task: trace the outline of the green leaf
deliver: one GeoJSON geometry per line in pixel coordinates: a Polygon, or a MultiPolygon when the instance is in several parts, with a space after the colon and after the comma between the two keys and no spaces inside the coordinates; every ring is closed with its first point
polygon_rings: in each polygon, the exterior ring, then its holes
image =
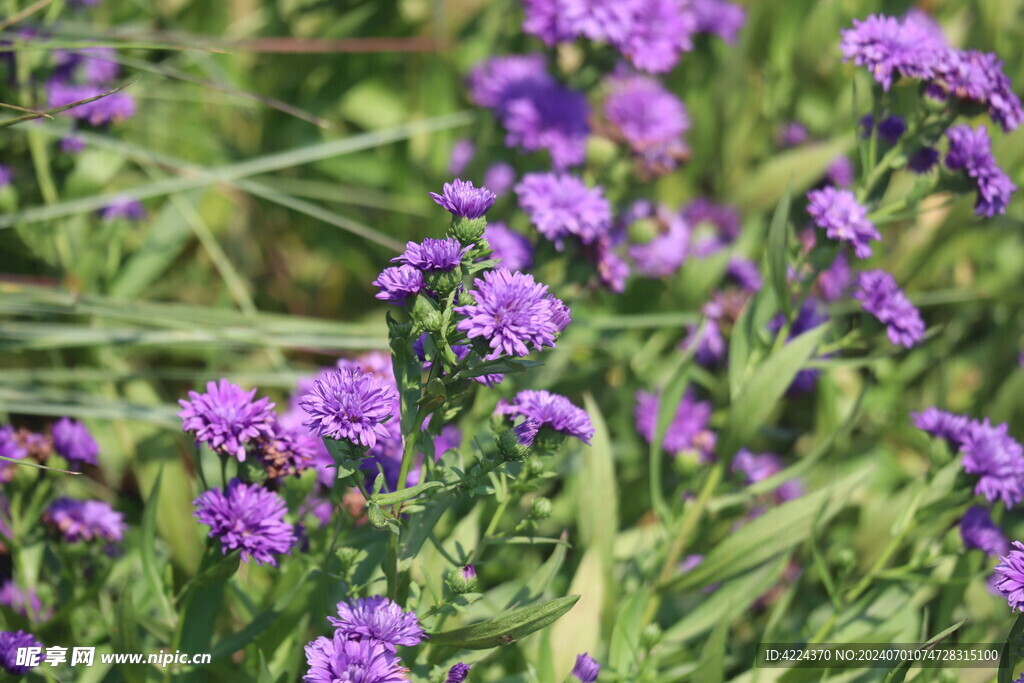
{"type": "Polygon", "coordinates": [[[741,190],[736,197],[736,203],[747,212],[766,210],[777,202],[787,191],[802,192],[820,179],[830,163],[850,146],[850,136],[845,133],[829,141],[804,145],[775,155],[767,162],[761,165],[755,174],[745,179],[741,190]]]}
{"type": "Polygon", "coordinates": [[[163,467],[161,466],[151,487],[142,518],[140,556],[144,577],[152,593],[159,600],[169,624],[174,624],[176,616],[164,586],[157,563],[156,554],[156,522],[158,511],[160,487],[163,474],[163,467]]]}
{"type": "MultiPolygon", "coordinates": [[[[902,683],[905,679],[907,674],[914,663],[914,660],[909,659],[902,662],[891,670],[886,676],[885,683],[902,683]]],[[[921,649],[927,649],[945,639],[951,635],[966,623],[969,620],[965,617],[930,639],[923,645],[921,649]]]]}
{"type": "Polygon", "coordinates": [[[790,299],[788,288],[787,257],[789,225],[788,223],[791,197],[791,187],[787,189],[775,209],[769,227],[767,250],[768,272],[778,305],[784,314],[789,315],[790,299]]]}
{"type": "Polygon", "coordinates": [[[430,635],[430,643],[472,649],[485,649],[513,643],[551,624],[569,611],[580,600],[580,595],[570,595],[536,605],[514,610],[501,616],[459,629],[430,635]]]}
{"type": "MultiPolygon", "coordinates": [[[[681,358],[659,395],[657,420],[654,436],[649,446],[649,479],[650,493],[655,511],[661,519],[668,519],[669,509],[665,502],[662,481],[662,470],[664,458],[662,447],[667,430],[675,416],[676,410],[687,386],[696,345],[693,345],[681,358]]],[[[704,332],[702,326],[697,334],[704,332]]]]}
{"type": "MultiPolygon", "coordinates": [[[[117,652],[142,652],[142,645],[139,639],[141,630],[135,610],[131,583],[126,583],[121,593],[118,601],[116,614],[117,628],[113,635],[112,640],[117,652]]],[[[120,671],[128,681],[146,681],[145,671],[136,665],[125,664],[118,667],[120,671]]]]}
{"type": "Polygon", "coordinates": [[[433,480],[420,484],[390,493],[382,494],[375,494],[371,496],[371,501],[376,503],[381,506],[385,506],[398,504],[407,501],[431,490],[444,487],[444,485],[441,481],[433,480]]]}
{"type": "Polygon", "coordinates": [[[709,683],[720,683],[724,682],[725,669],[726,642],[729,630],[729,620],[723,619],[717,623],[709,637],[702,651],[700,665],[700,680],[709,683]]]}
{"type": "Polygon", "coordinates": [[[826,323],[806,332],[791,340],[767,358],[757,367],[730,407],[726,426],[722,431],[724,438],[718,452],[719,457],[729,458],[740,448],[748,444],[776,407],[793,379],[815,352],[830,325],[826,323]]]}
{"type": "Polygon", "coordinates": [[[512,598],[507,605],[508,609],[516,605],[524,605],[529,604],[540,598],[545,592],[552,580],[556,577],[564,562],[569,544],[564,542],[567,534],[563,532],[562,537],[563,542],[558,544],[549,557],[512,598]]]}
{"type": "Polygon", "coordinates": [[[640,638],[643,628],[642,620],[645,607],[650,596],[647,591],[641,590],[626,597],[620,608],[611,636],[608,659],[609,667],[621,675],[625,674],[631,665],[636,661],[640,646],[640,638]]]}
{"type": "Polygon", "coordinates": [[[1016,618],[1011,628],[1001,652],[997,683],[1012,683],[1013,672],[1024,651],[1024,612],[1016,618]]]}
{"type": "Polygon", "coordinates": [[[619,526],[617,501],[619,497],[616,482],[612,444],[605,421],[593,396],[589,392],[584,395],[585,408],[591,418],[595,431],[591,446],[582,457],[582,468],[579,484],[582,488],[582,494],[577,496],[581,544],[585,547],[596,547],[607,572],[611,573],[613,542],[619,526]]]}

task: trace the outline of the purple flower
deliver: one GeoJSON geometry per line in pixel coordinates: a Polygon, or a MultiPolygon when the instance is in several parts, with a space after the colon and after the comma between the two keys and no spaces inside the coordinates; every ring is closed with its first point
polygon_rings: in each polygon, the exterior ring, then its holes
{"type": "MultiPolygon", "coordinates": [[[[77,119],[84,120],[94,126],[100,126],[121,121],[134,116],[136,110],[134,97],[123,92],[118,92],[87,103],[81,104],[63,112],[77,119]]],[[[50,81],[47,85],[49,97],[48,108],[58,108],[98,96],[106,92],[106,88],[94,84],[76,85],[58,81],[50,81]]]]}
{"type": "Polygon", "coordinates": [[[247,563],[251,557],[259,564],[277,565],[276,555],[289,553],[296,540],[295,528],[283,520],[287,510],[284,500],[277,494],[256,484],[246,485],[238,479],[232,479],[224,492],[219,488],[204,492],[192,502],[196,509],[194,515],[199,522],[210,527],[208,537],[220,539],[223,554],[236,550],[241,550],[241,559],[247,563]]]}
{"type": "Polygon", "coordinates": [[[531,173],[526,175],[516,187],[520,205],[535,227],[560,250],[564,247],[564,240],[570,236],[576,236],[585,244],[590,244],[610,229],[612,216],[610,204],[604,196],[601,187],[587,187],[579,178],[563,173],[531,173]]]}
{"type": "Polygon", "coordinates": [[[921,147],[911,154],[908,159],[907,165],[910,170],[917,174],[923,174],[929,172],[937,163],[939,159],[939,152],[935,148],[929,147],[921,147]]]}
{"type": "Polygon", "coordinates": [[[746,15],[744,8],[736,4],[722,0],[691,0],[691,6],[695,14],[697,32],[715,34],[729,44],[736,43],[737,35],[745,23],[746,15]]]}
{"type": "Polygon", "coordinates": [[[806,143],[809,139],[809,134],[807,128],[801,123],[797,121],[791,121],[782,125],[776,134],[776,143],[779,147],[784,149],[798,146],[806,143]]]}
{"type": "Polygon", "coordinates": [[[83,462],[92,465],[96,465],[99,447],[83,423],[62,416],[51,428],[54,450],[69,461],[83,462]]]}
{"type": "Polygon", "coordinates": [[[840,252],[836,257],[831,266],[820,274],[817,283],[822,299],[827,302],[837,301],[845,296],[853,281],[853,277],[848,258],[845,253],[840,252]]]}
{"type": "MultiPolygon", "coordinates": [[[[767,479],[783,470],[783,463],[780,457],[772,453],[756,454],[746,449],[741,449],[734,457],[732,468],[734,472],[742,473],[748,485],[767,479]]],[[[782,483],[775,491],[776,500],[780,503],[795,499],[803,494],[803,490],[799,480],[795,479],[782,483]]]]}
{"type": "Polygon", "coordinates": [[[422,291],[424,285],[422,272],[414,266],[404,264],[399,266],[385,268],[371,284],[381,289],[374,298],[390,303],[400,305],[404,304],[407,298],[422,291]]]}
{"type": "Polygon", "coordinates": [[[0,164],[0,190],[11,185],[13,181],[14,175],[13,171],[9,165],[0,164]]]}
{"type": "Polygon", "coordinates": [[[994,570],[997,577],[995,587],[1007,600],[1012,612],[1019,611],[1024,612],[1024,544],[1018,541],[1013,541],[1013,547],[1006,556],[1002,557],[1001,562],[994,570]]]}
{"type": "Polygon", "coordinates": [[[449,173],[454,176],[460,175],[472,161],[475,154],[475,145],[470,139],[459,139],[454,143],[449,164],[449,173]]]}
{"type": "Polygon", "coordinates": [[[1024,500],[1024,448],[1008,434],[1008,429],[1006,423],[993,427],[987,419],[982,422],[972,421],[964,434],[961,450],[963,454],[963,465],[965,472],[979,476],[979,480],[975,488],[975,494],[982,495],[990,501],[1001,500],[1009,508],[1024,500]]]}
{"type": "Polygon", "coordinates": [[[875,227],[867,218],[867,210],[857,202],[853,192],[829,186],[821,189],[808,192],[807,196],[809,203],[807,210],[817,226],[825,230],[829,238],[851,244],[857,257],[863,259],[871,256],[872,250],[868,243],[872,240],[880,240],[881,236],[875,227]]]}
{"type": "Polygon", "coordinates": [[[504,355],[527,356],[531,349],[540,350],[545,346],[554,346],[556,337],[569,322],[568,308],[558,299],[549,294],[547,286],[535,282],[531,275],[500,269],[483,273],[482,277],[474,280],[475,289],[468,292],[477,303],[455,308],[456,312],[467,317],[457,324],[457,328],[466,333],[470,339],[480,337],[487,340],[492,352],[485,357],[490,361],[504,355]]]}
{"type": "MultiPolygon", "coordinates": [[[[894,115],[890,115],[883,119],[877,126],[879,137],[890,144],[895,144],[906,131],[906,123],[902,116],[894,115]]],[[[869,138],[875,125],[873,115],[869,113],[864,115],[860,121],[862,129],[862,137],[869,138]]]]}
{"type": "Polygon", "coordinates": [[[601,236],[585,253],[595,265],[600,282],[610,290],[616,293],[622,293],[625,287],[625,283],[630,274],[629,266],[623,258],[614,251],[614,245],[608,236],[601,236]]]}
{"type": "Polygon", "coordinates": [[[662,73],[671,70],[677,63],[682,53],[693,49],[692,35],[697,31],[697,19],[690,6],[680,0],[639,0],[633,20],[626,35],[615,43],[618,49],[638,69],[654,73],[662,73]]]}
{"type": "Polygon", "coordinates": [[[657,172],[667,172],[674,168],[677,160],[686,157],[688,150],[682,135],[691,127],[685,106],[676,96],[664,88],[656,79],[637,75],[611,78],[609,84],[610,93],[605,101],[604,108],[606,118],[628,144],[635,154],[639,155],[648,169],[657,172]]]}
{"type": "Polygon", "coordinates": [[[911,413],[914,424],[919,429],[934,436],[945,440],[958,450],[965,439],[967,431],[971,421],[967,416],[959,415],[940,410],[933,406],[920,413],[911,413]]]}
{"type": "Polygon", "coordinates": [[[965,548],[972,549],[979,549],[990,555],[1004,555],[1010,550],[1009,543],[999,528],[992,520],[987,510],[979,506],[972,506],[965,513],[960,522],[960,532],[965,548]]]}
{"type": "Polygon", "coordinates": [[[111,203],[99,211],[101,218],[106,221],[111,221],[120,218],[131,221],[137,221],[145,219],[146,215],[146,211],[140,201],[129,198],[124,197],[114,199],[111,203]]]}
{"type": "Polygon", "coordinates": [[[454,238],[435,239],[431,238],[425,238],[422,243],[407,242],[405,254],[391,259],[391,261],[410,265],[424,272],[450,271],[458,267],[468,248],[464,248],[458,240],[454,238]]]}
{"type": "Polygon", "coordinates": [[[529,97],[536,92],[545,90],[556,84],[553,78],[547,73],[545,56],[536,52],[531,54],[495,57],[478,64],[471,69],[467,81],[470,97],[475,104],[492,109],[501,118],[505,113],[510,102],[529,97]]]}
{"type": "Polygon", "coordinates": [[[939,53],[933,83],[949,95],[986,106],[992,119],[1006,131],[1015,130],[1024,119],[1024,112],[1019,99],[1012,90],[1010,81],[1003,71],[1001,62],[995,54],[969,50],[946,49],[939,53]]]}
{"type": "Polygon", "coordinates": [[[34,590],[29,589],[24,591],[11,579],[6,579],[0,587],[0,604],[9,608],[17,614],[28,618],[30,611],[32,620],[42,619],[47,620],[52,614],[52,609],[44,611],[38,595],[34,590]]]}
{"type": "Polygon", "coordinates": [[[507,147],[519,147],[528,152],[547,150],[550,154],[552,166],[560,170],[582,163],[586,153],[586,142],[589,132],[589,109],[584,95],[554,82],[530,93],[526,96],[508,101],[501,119],[506,132],[505,143],[507,147]]]}
{"type": "Polygon", "coordinates": [[[394,651],[397,646],[416,646],[426,637],[414,612],[403,612],[400,606],[383,595],[340,602],[336,605],[338,618],[328,617],[329,622],[348,638],[355,639],[372,639],[380,642],[389,650],[394,651]]]}
{"type": "Polygon", "coordinates": [[[81,138],[73,136],[65,137],[60,140],[60,147],[61,151],[67,154],[75,154],[82,151],[85,147],[85,142],[81,138]]]}
{"type": "Polygon", "coordinates": [[[86,501],[63,498],[59,498],[48,507],[43,516],[43,521],[60,533],[67,542],[72,543],[101,539],[111,542],[118,542],[122,540],[126,526],[122,513],[114,511],[107,502],[90,500],[86,501]]]}
{"type": "Polygon", "coordinates": [[[698,364],[706,367],[716,365],[725,357],[727,350],[725,339],[722,333],[718,319],[708,317],[705,323],[703,333],[698,337],[701,328],[695,324],[687,324],[687,335],[680,344],[680,348],[687,350],[696,345],[694,357],[698,364]]]}
{"type": "Polygon", "coordinates": [[[301,421],[301,417],[296,414],[287,414],[275,421],[272,435],[261,442],[259,452],[259,458],[269,478],[274,479],[290,476],[297,476],[303,471],[315,466],[318,452],[322,447],[322,440],[309,436],[301,421]]]}
{"type": "Polygon", "coordinates": [[[525,17],[523,31],[537,36],[549,45],[582,36],[597,42],[615,42],[624,39],[633,26],[638,0],[524,0],[525,17]]]}
{"type": "Polygon", "coordinates": [[[440,206],[456,216],[469,219],[475,219],[483,216],[495,201],[496,195],[485,187],[475,188],[471,181],[466,181],[456,178],[453,182],[443,184],[443,194],[430,193],[430,197],[440,206]]]}
{"type": "Polygon", "coordinates": [[[394,416],[394,406],[397,399],[397,392],[393,383],[387,383],[382,377],[355,369],[344,368],[327,372],[315,381],[312,389],[299,400],[299,405],[310,417],[304,423],[310,430],[310,434],[337,439],[343,439],[372,448],[379,438],[388,440],[391,436],[384,422],[394,416]]]}
{"type": "Polygon", "coordinates": [[[113,48],[103,46],[78,48],[74,53],[64,50],[54,50],[54,57],[57,65],[56,74],[60,77],[68,78],[75,75],[75,70],[79,72],[80,79],[89,84],[101,85],[114,79],[119,75],[120,67],[116,60],[118,55],[113,48]]]}
{"type": "Polygon", "coordinates": [[[949,143],[949,151],[946,157],[946,165],[952,170],[963,170],[977,185],[977,195],[974,214],[989,217],[1004,213],[1012,195],[1017,189],[1015,185],[996,163],[991,153],[991,144],[985,127],[974,129],[966,125],[958,125],[948,129],[946,133],[949,143]]]}
{"type": "Polygon", "coordinates": [[[590,441],[594,434],[594,428],[587,412],[576,406],[564,396],[541,390],[526,390],[518,392],[511,403],[501,402],[495,412],[499,414],[522,417],[528,426],[516,432],[522,445],[531,445],[539,430],[546,427],[558,433],[574,437],[589,445],[590,441]]]}
{"type": "Polygon", "coordinates": [[[522,235],[508,228],[504,223],[496,222],[487,224],[484,235],[492,250],[492,258],[500,260],[499,268],[515,271],[527,270],[533,266],[532,248],[529,241],[522,235]]]}
{"type": "MultiPolygon", "coordinates": [[[[708,428],[712,411],[711,403],[695,400],[689,389],[681,399],[671,423],[666,431],[662,446],[669,453],[675,455],[691,450],[699,451],[702,463],[712,461],[712,454],[717,438],[715,434],[708,428]]],[[[654,439],[660,399],[657,395],[643,391],[636,393],[636,404],[634,412],[637,431],[650,444],[654,439]]]]}
{"type": "Polygon", "coordinates": [[[741,227],[739,213],[731,206],[716,204],[704,198],[696,198],[683,207],[681,215],[690,225],[694,235],[693,240],[694,254],[700,258],[716,252],[733,242],[739,235],[741,227]]]}
{"type": "Polygon", "coordinates": [[[597,680],[600,670],[600,665],[585,652],[578,655],[572,671],[572,676],[583,683],[592,683],[597,680]]]}
{"type": "Polygon", "coordinates": [[[472,667],[461,662],[458,662],[450,668],[444,683],[463,683],[466,679],[472,667]]]}
{"type": "Polygon", "coordinates": [[[514,186],[516,179],[516,172],[512,166],[503,162],[499,162],[491,165],[485,172],[484,179],[484,185],[489,188],[498,196],[502,196],[514,186]]]}
{"type": "Polygon", "coordinates": [[[846,155],[841,155],[830,163],[825,172],[825,178],[828,183],[837,187],[848,187],[852,185],[855,177],[854,167],[852,162],[846,155]]]}
{"type": "Polygon", "coordinates": [[[929,78],[933,75],[938,56],[944,47],[920,22],[903,20],[883,15],[872,15],[863,20],[853,20],[853,28],[842,30],[841,48],[845,61],[851,61],[868,69],[876,81],[888,92],[895,77],[929,78]]]}
{"type": "Polygon", "coordinates": [[[303,678],[304,683],[402,683],[408,680],[408,670],[401,666],[399,658],[381,642],[369,639],[351,639],[340,630],[334,633],[332,638],[320,637],[305,646],[306,659],[309,667],[303,678]]]}
{"type": "Polygon", "coordinates": [[[852,296],[861,302],[863,309],[887,326],[887,335],[892,343],[909,348],[913,346],[924,337],[925,326],[917,309],[911,304],[890,274],[882,270],[873,270],[860,273],[857,278],[857,288],[852,296]]]}
{"type": "Polygon", "coordinates": [[[576,34],[566,14],[567,0],[524,0],[524,20],[522,26],[523,32],[538,37],[550,46],[575,38],[576,34]]]}
{"type": "Polygon", "coordinates": [[[647,202],[637,202],[630,211],[632,218],[649,222],[658,232],[646,242],[633,244],[628,247],[628,254],[639,274],[652,278],[667,277],[677,272],[687,257],[691,239],[691,226],[678,212],[672,212],[661,206],[655,207],[647,202]]]}
{"type": "Polygon", "coordinates": [[[18,650],[22,648],[39,648],[39,655],[42,656],[44,646],[35,636],[22,630],[16,631],[0,631],[0,665],[11,675],[22,676],[30,672],[33,667],[18,665],[18,650]]]}
{"type": "Polygon", "coordinates": [[[222,455],[235,456],[240,463],[246,459],[246,446],[271,435],[274,418],[273,405],[266,397],[253,401],[256,389],[246,392],[226,379],[222,379],[217,382],[207,382],[207,393],[201,394],[189,390],[189,400],[178,400],[183,410],[177,414],[183,421],[183,431],[194,433],[197,442],[205,443],[222,455]]]}
{"type": "MultiPolygon", "coordinates": [[[[15,460],[20,460],[28,456],[28,451],[19,443],[16,433],[13,427],[9,425],[0,426],[0,456],[15,460]]],[[[17,465],[7,461],[0,461],[0,482],[8,482],[12,480],[16,472],[17,465]]]]}

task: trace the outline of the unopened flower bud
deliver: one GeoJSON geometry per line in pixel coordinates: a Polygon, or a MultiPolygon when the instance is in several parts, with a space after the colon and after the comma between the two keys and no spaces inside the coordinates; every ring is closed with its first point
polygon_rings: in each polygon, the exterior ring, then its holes
{"type": "Polygon", "coordinates": [[[497,440],[498,450],[502,457],[506,460],[515,462],[522,461],[528,454],[528,448],[520,444],[517,436],[514,431],[506,429],[500,433],[497,440]]]}
{"type": "Polygon", "coordinates": [[[472,244],[478,241],[482,236],[486,228],[486,220],[484,217],[474,218],[465,218],[454,215],[448,231],[448,235],[457,239],[464,245],[472,244]]]}
{"type": "Polygon", "coordinates": [[[446,582],[451,590],[456,594],[463,594],[475,591],[478,584],[477,575],[475,569],[472,565],[467,565],[461,568],[450,570],[446,578],[446,582]]]}
{"type": "Polygon", "coordinates": [[[537,520],[541,520],[549,518],[552,512],[552,504],[549,498],[543,497],[538,497],[533,500],[531,508],[530,517],[537,520]]]}
{"type": "Polygon", "coordinates": [[[424,274],[424,280],[428,288],[435,292],[441,297],[445,297],[461,285],[463,281],[463,274],[460,266],[450,270],[442,270],[430,272],[424,274]]]}
{"type": "Polygon", "coordinates": [[[383,512],[377,503],[371,501],[368,505],[368,517],[372,526],[378,529],[382,529],[388,527],[386,518],[383,512]]]}
{"type": "Polygon", "coordinates": [[[649,650],[656,646],[660,642],[662,635],[662,628],[656,623],[649,624],[642,630],[640,639],[641,645],[644,649],[649,650]]]}

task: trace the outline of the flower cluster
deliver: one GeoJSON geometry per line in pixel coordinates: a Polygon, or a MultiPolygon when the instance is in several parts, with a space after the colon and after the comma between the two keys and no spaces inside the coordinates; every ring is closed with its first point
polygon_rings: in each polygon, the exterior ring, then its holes
{"type": "Polygon", "coordinates": [[[860,273],[857,277],[853,297],[860,301],[864,310],[875,317],[887,327],[887,335],[892,343],[910,348],[920,341],[924,336],[925,326],[917,309],[911,304],[890,274],[878,269],[860,273]]]}
{"type": "Polygon", "coordinates": [[[500,401],[495,414],[524,418],[516,427],[515,432],[521,445],[530,446],[539,437],[543,439],[550,439],[552,435],[571,436],[589,444],[594,434],[594,428],[587,412],[574,405],[564,396],[541,390],[525,390],[519,392],[511,402],[500,401]]]}
{"type": "Polygon", "coordinates": [[[248,485],[234,478],[224,490],[216,489],[203,492],[193,503],[196,509],[194,515],[199,522],[210,527],[208,537],[219,539],[223,555],[239,549],[242,561],[248,562],[250,558],[255,559],[257,563],[277,566],[275,555],[288,554],[296,540],[294,527],[283,520],[287,510],[283,500],[275,493],[255,484],[248,485]]]}
{"type": "MultiPolygon", "coordinates": [[[[709,427],[712,410],[710,402],[696,400],[689,389],[682,397],[662,441],[662,448],[668,453],[676,456],[688,452],[696,452],[702,462],[711,462],[714,458],[713,453],[718,437],[709,427]]],[[[654,442],[660,403],[660,397],[649,392],[637,392],[634,412],[637,431],[649,443],[654,442]]]]}

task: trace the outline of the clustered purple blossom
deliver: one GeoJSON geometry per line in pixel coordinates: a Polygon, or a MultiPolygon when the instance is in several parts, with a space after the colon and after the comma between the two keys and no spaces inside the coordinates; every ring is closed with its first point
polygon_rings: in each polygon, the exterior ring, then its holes
{"type": "Polygon", "coordinates": [[[400,305],[404,304],[408,297],[419,293],[424,287],[423,273],[414,266],[404,264],[399,266],[385,268],[371,284],[381,290],[374,297],[389,303],[400,305]]]}
{"type": "Polygon", "coordinates": [[[1016,191],[1017,187],[997,164],[991,153],[991,143],[986,129],[982,127],[974,129],[966,125],[957,125],[947,130],[946,135],[949,141],[949,149],[945,162],[948,168],[955,171],[962,170],[975,182],[977,190],[975,214],[990,217],[1004,213],[1012,195],[1016,191]]]}
{"type": "Polygon", "coordinates": [[[284,500],[277,494],[257,484],[246,484],[238,479],[231,479],[225,490],[213,489],[205,492],[194,500],[195,516],[199,522],[210,527],[208,537],[219,539],[223,555],[239,549],[243,561],[248,562],[251,557],[259,564],[277,565],[276,555],[289,554],[296,541],[295,528],[283,520],[287,510],[284,500]]]}
{"type": "Polygon", "coordinates": [[[482,217],[495,201],[496,195],[485,187],[476,188],[471,181],[465,181],[457,178],[451,183],[444,183],[442,194],[430,193],[430,197],[440,206],[454,215],[461,218],[474,219],[482,217]]]}
{"type": "Polygon", "coordinates": [[[600,667],[597,661],[591,657],[585,652],[578,655],[571,673],[573,677],[582,683],[594,683],[598,678],[600,671],[600,667]]]}
{"type": "Polygon", "coordinates": [[[1012,612],[1024,611],[1024,544],[1018,541],[1013,541],[1013,548],[1002,558],[1000,564],[995,567],[996,579],[993,586],[1006,598],[1012,612]]]}
{"type": "Polygon", "coordinates": [[[690,126],[685,104],[653,78],[639,75],[615,76],[609,80],[609,94],[604,103],[605,116],[616,132],[639,158],[646,170],[663,174],[675,168],[677,161],[687,156],[688,149],[683,137],[690,126]]]}
{"type": "Polygon", "coordinates": [[[415,614],[402,611],[401,607],[386,597],[375,596],[340,602],[336,605],[338,617],[328,617],[328,621],[337,629],[345,633],[348,638],[371,639],[381,642],[388,649],[394,651],[397,646],[416,646],[426,637],[415,614]]]}
{"type": "Polygon", "coordinates": [[[247,392],[226,379],[207,383],[207,392],[202,394],[194,391],[188,391],[189,400],[178,400],[183,410],[177,414],[182,419],[184,431],[193,433],[197,442],[206,444],[222,455],[235,457],[240,462],[245,462],[247,446],[254,445],[260,440],[272,436],[273,411],[274,405],[265,397],[254,401],[255,389],[247,392]]]}
{"type": "Polygon", "coordinates": [[[862,271],[857,277],[853,297],[860,301],[864,310],[886,325],[888,337],[892,343],[909,348],[915,345],[924,337],[925,326],[916,307],[913,306],[896,283],[892,275],[882,270],[862,271]]]}
{"type": "Polygon", "coordinates": [[[468,248],[462,246],[458,239],[452,238],[435,239],[431,238],[425,238],[422,243],[408,242],[405,253],[392,259],[392,261],[412,266],[425,273],[452,271],[459,266],[468,248]]]}
{"type": "Polygon", "coordinates": [[[532,445],[540,430],[547,429],[568,436],[572,436],[589,445],[594,433],[594,427],[586,411],[576,406],[565,396],[542,390],[524,390],[517,393],[512,402],[500,401],[495,414],[524,418],[522,422],[516,425],[515,431],[520,443],[527,446],[532,445]]]}
{"type": "Polygon", "coordinates": [[[96,465],[99,452],[99,447],[86,427],[82,423],[63,416],[51,426],[51,434],[54,450],[60,455],[70,461],[96,465]]]}
{"type": "Polygon", "coordinates": [[[77,500],[66,498],[59,498],[49,505],[43,516],[43,521],[59,533],[68,543],[87,542],[99,539],[111,543],[120,542],[127,527],[122,513],[115,511],[107,502],[91,500],[77,500]]]}
{"type": "Polygon", "coordinates": [[[591,244],[610,229],[612,218],[611,206],[600,187],[588,187],[580,178],[564,173],[531,173],[524,176],[515,189],[518,196],[520,206],[540,233],[560,250],[564,247],[566,238],[576,237],[584,244],[591,244]]]}
{"type": "Polygon", "coordinates": [[[371,372],[364,372],[357,369],[341,368],[328,371],[314,381],[312,389],[299,400],[299,405],[310,416],[304,424],[316,435],[336,439],[343,439],[362,446],[373,447],[379,439],[389,439],[391,435],[385,422],[394,416],[394,406],[397,396],[396,388],[371,372]]]}
{"type": "Polygon", "coordinates": [[[24,676],[31,671],[32,667],[18,664],[18,650],[22,648],[39,648],[40,652],[45,647],[33,634],[20,630],[16,631],[0,631],[0,666],[10,674],[17,676],[24,676]]]}
{"type": "MultiPolygon", "coordinates": [[[[711,403],[696,400],[691,391],[687,390],[681,399],[662,440],[662,448],[673,456],[689,451],[697,451],[702,462],[709,462],[713,460],[713,453],[718,437],[709,427],[712,410],[711,403]]],[[[660,402],[660,397],[650,392],[641,391],[636,393],[636,403],[634,412],[637,431],[649,443],[654,441],[660,402]]]]}
{"type": "Polygon", "coordinates": [[[465,663],[459,662],[450,668],[445,680],[445,683],[463,683],[470,673],[471,667],[465,663]]]}
{"type": "Polygon", "coordinates": [[[853,193],[848,190],[828,186],[821,189],[810,191],[807,195],[809,202],[807,210],[817,226],[825,230],[828,237],[851,245],[857,257],[862,259],[870,257],[872,252],[869,242],[873,240],[880,240],[881,236],[873,224],[867,219],[867,209],[858,203],[853,193]]]}

